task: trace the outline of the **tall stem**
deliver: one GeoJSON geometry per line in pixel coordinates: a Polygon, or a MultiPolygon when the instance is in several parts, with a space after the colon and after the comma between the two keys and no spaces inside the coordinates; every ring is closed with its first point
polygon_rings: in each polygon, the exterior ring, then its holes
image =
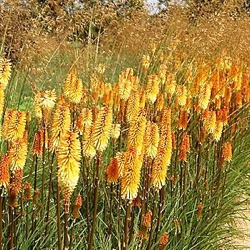
{"type": "Polygon", "coordinates": [[[155,216],[157,203],[158,197],[158,192],[159,191],[155,190],[154,197],[154,204],[152,213],[151,224],[150,233],[148,243],[147,250],[150,250],[151,249],[151,245],[153,236],[153,228],[155,216]]]}
{"type": "Polygon", "coordinates": [[[64,215],[64,249],[67,250],[68,250],[69,245],[68,234],[68,213],[65,212],[64,215]]]}
{"type": "Polygon", "coordinates": [[[96,167],[95,176],[95,180],[94,197],[94,202],[93,219],[92,226],[89,240],[88,249],[88,250],[92,250],[93,248],[94,237],[96,222],[97,211],[98,203],[98,197],[99,181],[99,177],[100,159],[100,152],[97,152],[96,167]]]}
{"type": "Polygon", "coordinates": [[[128,239],[128,234],[130,215],[130,210],[131,204],[128,202],[127,201],[126,214],[124,226],[124,236],[123,240],[122,249],[125,250],[127,249],[128,239]]]}
{"type": "Polygon", "coordinates": [[[0,250],[2,250],[2,243],[3,245],[2,238],[3,240],[2,234],[2,230],[3,232],[2,227],[2,218],[3,204],[2,192],[2,188],[0,188],[0,250]]]}
{"type": "Polygon", "coordinates": [[[58,182],[57,185],[57,226],[58,242],[58,250],[62,250],[62,246],[61,231],[61,220],[60,215],[61,217],[60,210],[60,192],[58,182]]]}
{"type": "Polygon", "coordinates": [[[53,164],[55,153],[55,151],[53,151],[52,158],[51,157],[50,172],[49,187],[48,199],[47,204],[47,211],[45,221],[46,222],[45,237],[46,237],[48,233],[49,223],[48,224],[49,219],[50,205],[51,194],[52,188],[52,180],[53,168],[53,164]]]}

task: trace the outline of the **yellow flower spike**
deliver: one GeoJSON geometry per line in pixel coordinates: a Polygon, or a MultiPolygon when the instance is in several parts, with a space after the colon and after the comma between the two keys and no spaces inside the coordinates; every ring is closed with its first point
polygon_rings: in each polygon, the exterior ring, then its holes
{"type": "Polygon", "coordinates": [[[161,189],[165,184],[165,182],[167,171],[168,166],[170,165],[172,153],[172,142],[171,121],[171,108],[167,108],[163,110],[162,114],[160,139],[158,145],[157,152],[152,168],[151,181],[150,179],[151,186],[155,187],[157,189],[161,189]]]}
{"type": "Polygon", "coordinates": [[[205,130],[209,133],[214,133],[216,129],[216,113],[217,112],[213,111],[206,110],[203,115],[203,126],[205,130]]]}
{"type": "Polygon", "coordinates": [[[149,68],[150,64],[150,60],[151,60],[149,55],[143,55],[142,58],[142,66],[144,70],[147,70],[149,68]]]}
{"type": "Polygon", "coordinates": [[[122,72],[122,73],[119,77],[118,88],[119,86],[119,94],[121,99],[126,101],[129,98],[131,90],[132,90],[133,84],[130,80],[133,75],[133,69],[129,68],[126,71],[122,72]]]}
{"type": "Polygon", "coordinates": [[[141,113],[135,119],[131,121],[128,133],[127,142],[127,148],[136,148],[138,154],[140,154],[142,150],[143,146],[143,140],[145,132],[146,126],[147,121],[143,113],[141,113]]]}
{"type": "Polygon", "coordinates": [[[165,85],[165,90],[166,94],[170,95],[170,97],[172,97],[176,90],[176,82],[175,78],[173,74],[169,74],[167,77],[167,79],[165,85]]]}
{"type": "Polygon", "coordinates": [[[64,102],[62,98],[58,103],[57,107],[54,113],[52,122],[51,127],[50,147],[50,150],[56,150],[59,144],[60,138],[60,137],[64,135],[64,133],[70,129],[71,119],[69,105],[64,102]]]}
{"type": "Polygon", "coordinates": [[[81,79],[79,78],[78,78],[76,70],[72,70],[67,76],[63,87],[64,91],[64,95],[70,103],[76,104],[80,103],[81,99],[83,95],[83,84],[81,79]]]}
{"type": "Polygon", "coordinates": [[[11,171],[15,171],[23,168],[26,162],[28,148],[27,131],[26,131],[22,139],[16,139],[12,144],[9,151],[10,165],[10,167],[11,171]]]}
{"type": "Polygon", "coordinates": [[[93,126],[86,126],[83,134],[82,145],[83,156],[84,155],[86,157],[91,159],[92,158],[96,155],[96,150],[93,143],[92,134],[93,126]]]}
{"type": "Polygon", "coordinates": [[[183,106],[185,106],[187,101],[187,90],[186,86],[182,85],[178,85],[177,90],[176,97],[178,105],[183,106]]]}
{"type": "Polygon", "coordinates": [[[135,119],[138,114],[140,106],[140,97],[138,92],[133,91],[130,96],[128,100],[128,101],[126,109],[126,118],[129,123],[134,119],[135,119]]]}
{"type": "Polygon", "coordinates": [[[61,139],[60,142],[57,152],[58,177],[58,183],[63,195],[65,201],[69,200],[77,184],[79,177],[80,166],[81,152],[81,148],[77,133],[71,132],[72,131],[67,131],[61,139]]]}
{"type": "Polygon", "coordinates": [[[205,85],[201,86],[199,95],[198,106],[202,109],[204,110],[207,109],[210,99],[211,95],[211,88],[210,84],[203,84],[205,85]]]}
{"type": "Polygon", "coordinates": [[[223,130],[223,122],[221,121],[217,121],[216,123],[216,127],[213,133],[212,133],[214,140],[218,142],[220,140],[223,130]]]}
{"type": "Polygon", "coordinates": [[[3,90],[7,87],[11,74],[11,65],[10,60],[6,59],[4,59],[0,58],[0,83],[2,86],[3,90]]]}
{"type": "Polygon", "coordinates": [[[0,118],[1,118],[3,114],[4,102],[4,98],[5,98],[3,86],[4,85],[0,84],[0,118]]]}
{"type": "Polygon", "coordinates": [[[146,95],[145,90],[141,88],[142,89],[138,89],[140,90],[138,91],[140,96],[139,107],[142,109],[146,108],[145,107],[146,99],[146,95]]]}
{"type": "Polygon", "coordinates": [[[92,125],[93,117],[92,110],[88,108],[83,108],[81,112],[81,113],[77,119],[77,126],[76,124],[78,131],[81,133],[79,134],[83,134],[85,126],[86,127],[90,127],[92,125]]]}
{"type": "Polygon", "coordinates": [[[120,135],[121,125],[122,124],[115,123],[117,124],[112,124],[111,138],[116,139],[118,139],[120,135]]]}
{"type": "Polygon", "coordinates": [[[125,152],[117,152],[115,158],[117,159],[118,165],[119,174],[119,178],[121,178],[123,175],[125,160],[125,152]]]}
{"type": "Polygon", "coordinates": [[[134,200],[137,196],[137,195],[140,183],[140,175],[143,159],[144,154],[142,151],[139,155],[134,147],[128,149],[125,153],[125,157],[123,175],[121,178],[121,194],[123,199],[134,200]]]}
{"type": "Polygon", "coordinates": [[[154,159],[157,153],[157,151],[159,140],[159,132],[158,125],[155,123],[148,122],[146,128],[144,139],[145,149],[145,155],[154,159]]]}
{"type": "Polygon", "coordinates": [[[159,76],[161,85],[164,85],[166,81],[166,72],[167,72],[166,68],[167,68],[165,64],[161,64],[159,68],[159,76]]]}
{"type": "Polygon", "coordinates": [[[11,110],[7,110],[5,114],[3,126],[3,136],[4,136],[6,140],[14,140],[23,138],[24,133],[26,125],[26,112],[11,110]]]}
{"type": "Polygon", "coordinates": [[[148,101],[149,99],[149,102],[154,103],[155,103],[157,95],[158,95],[159,91],[159,79],[158,75],[150,75],[146,86],[146,96],[148,101]]]}
{"type": "Polygon", "coordinates": [[[97,151],[104,151],[108,145],[109,140],[111,135],[112,123],[112,109],[108,106],[104,107],[102,107],[97,114],[96,120],[95,121],[93,125],[93,131],[92,135],[93,143],[97,151]]]}

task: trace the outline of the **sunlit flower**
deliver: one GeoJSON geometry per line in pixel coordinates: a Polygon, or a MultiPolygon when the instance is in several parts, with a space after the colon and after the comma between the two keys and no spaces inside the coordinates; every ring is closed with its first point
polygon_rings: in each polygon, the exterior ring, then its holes
{"type": "Polygon", "coordinates": [[[93,125],[92,137],[94,146],[95,146],[96,150],[103,151],[105,150],[108,145],[109,140],[111,135],[112,123],[112,109],[108,106],[101,108],[97,114],[97,115],[96,119],[93,125]]]}
{"type": "Polygon", "coordinates": [[[5,89],[7,87],[9,79],[10,79],[11,73],[11,65],[10,60],[6,59],[0,58],[0,84],[1,84],[3,89],[5,89]]]}
{"type": "Polygon", "coordinates": [[[145,147],[145,154],[150,157],[154,159],[157,153],[157,149],[159,141],[159,132],[158,125],[155,123],[148,122],[146,128],[145,137],[144,135],[145,147]]]}
{"type": "Polygon", "coordinates": [[[111,137],[111,138],[116,139],[118,139],[120,135],[121,129],[121,124],[117,123],[116,124],[112,124],[111,137]]]}
{"type": "Polygon", "coordinates": [[[73,70],[68,74],[63,86],[64,90],[64,95],[69,102],[77,104],[78,103],[80,103],[83,93],[83,87],[82,80],[79,78],[78,78],[76,70],[73,70]]]}
{"type": "Polygon", "coordinates": [[[145,132],[147,120],[143,114],[139,114],[139,116],[131,122],[128,133],[127,142],[127,148],[135,147],[138,153],[139,154],[140,154],[143,146],[143,140],[145,132]]]}
{"type": "Polygon", "coordinates": [[[26,162],[28,147],[27,132],[26,132],[23,137],[22,139],[17,139],[12,143],[9,151],[10,163],[10,169],[13,171],[20,169],[24,169],[23,168],[26,162]]]}
{"type": "MultiPolygon", "coordinates": [[[[68,204],[71,195],[76,186],[78,181],[80,168],[81,150],[80,142],[77,134],[70,131],[68,131],[62,137],[57,152],[58,178],[58,183],[61,189],[64,198],[65,204],[68,204]]],[[[69,208],[65,206],[66,213],[69,208]]]]}
{"type": "Polygon", "coordinates": [[[159,92],[159,79],[157,75],[150,75],[146,87],[146,96],[148,100],[152,103],[154,103],[156,100],[156,98],[159,92]]]}
{"type": "Polygon", "coordinates": [[[143,155],[143,151],[139,156],[135,148],[129,148],[125,153],[125,157],[123,174],[121,178],[121,194],[123,199],[133,200],[137,197],[140,181],[140,176],[143,159],[144,153],[143,155]]]}
{"type": "Polygon", "coordinates": [[[7,110],[5,114],[3,126],[3,136],[8,140],[14,140],[23,138],[24,133],[26,125],[26,112],[11,110],[7,110]]]}
{"type": "MultiPolygon", "coordinates": [[[[38,92],[35,96],[35,110],[39,113],[39,107],[42,111],[42,109],[52,110],[54,108],[56,101],[56,94],[54,89],[52,90],[47,90],[43,92],[38,92]],[[37,105],[37,109],[36,107],[37,105]]],[[[39,114],[37,115],[40,116],[39,114]]]]}

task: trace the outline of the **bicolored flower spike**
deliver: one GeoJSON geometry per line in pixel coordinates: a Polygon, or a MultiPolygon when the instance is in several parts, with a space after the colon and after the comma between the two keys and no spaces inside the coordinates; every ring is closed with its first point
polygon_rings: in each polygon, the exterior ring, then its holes
{"type": "Polygon", "coordinates": [[[79,139],[77,134],[70,131],[68,131],[61,137],[59,146],[57,152],[58,177],[58,183],[63,195],[65,203],[65,212],[68,212],[68,206],[70,199],[71,195],[77,184],[79,176],[80,167],[81,151],[81,147],[79,139]]]}

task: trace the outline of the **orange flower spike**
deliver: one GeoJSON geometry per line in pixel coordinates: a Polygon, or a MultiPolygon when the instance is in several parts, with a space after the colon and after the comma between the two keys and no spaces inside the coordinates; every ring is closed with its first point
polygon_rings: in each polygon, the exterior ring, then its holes
{"type": "Polygon", "coordinates": [[[108,183],[113,183],[117,182],[117,181],[119,177],[119,171],[118,160],[116,158],[112,158],[109,165],[108,166],[106,170],[107,180],[108,183]]]}
{"type": "Polygon", "coordinates": [[[78,195],[75,200],[74,206],[73,208],[72,215],[73,219],[76,219],[80,217],[79,211],[82,206],[82,199],[81,195],[78,195]]]}
{"type": "Polygon", "coordinates": [[[236,105],[237,108],[241,108],[243,103],[242,102],[242,95],[241,91],[238,91],[237,90],[235,99],[236,105]]]}
{"type": "Polygon", "coordinates": [[[232,159],[232,146],[230,142],[226,142],[223,146],[222,151],[222,156],[224,161],[230,162],[232,159]]]}
{"type": "Polygon", "coordinates": [[[138,193],[135,199],[133,199],[132,203],[134,207],[136,207],[140,208],[141,206],[141,200],[139,195],[138,193]]]}
{"type": "Polygon", "coordinates": [[[199,203],[197,208],[197,212],[196,216],[198,220],[201,219],[202,215],[203,208],[203,204],[201,203],[199,203]]]}
{"type": "Polygon", "coordinates": [[[84,129],[87,125],[88,127],[92,125],[93,118],[92,111],[91,109],[87,108],[83,108],[81,112],[81,113],[77,119],[77,128],[81,135],[82,133],[83,135],[84,129]]]}
{"type": "Polygon", "coordinates": [[[31,197],[31,192],[32,188],[30,183],[28,182],[27,181],[24,185],[24,186],[23,190],[24,188],[24,193],[23,200],[29,201],[33,200],[32,195],[31,197]]]}
{"type": "Polygon", "coordinates": [[[17,207],[18,205],[17,201],[18,193],[22,190],[22,186],[23,170],[21,169],[17,169],[13,174],[12,180],[10,185],[9,188],[9,205],[12,207],[17,207]]]}
{"type": "Polygon", "coordinates": [[[39,131],[35,133],[33,145],[33,154],[35,154],[40,157],[42,156],[43,148],[44,132],[43,128],[42,130],[41,128],[39,131]]]}
{"type": "Polygon", "coordinates": [[[177,149],[176,140],[176,136],[174,132],[172,134],[172,147],[175,151],[177,149]]]}
{"type": "Polygon", "coordinates": [[[160,239],[159,244],[159,249],[161,250],[165,250],[167,245],[169,241],[169,235],[166,231],[165,234],[164,232],[160,239]]]}
{"type": "Polygon", "coordinates": [[[142,225],[146,227],[147,229],[151,227],[152,215],[152,213],[150,209],[149,211],[147,211],[145,215],[143,215],[142,221],[142,225]]]}
{"type": "Polygon", "coordinates": [[[164,95],[161,93],[159,93],[157,97],[155,107],[157,112],[158,111],[162,111],[162,110],[164,106],[164,95]]]}
{"type": "Polygon", "coordinates": [[[190,150],[190,147],[189,136],[186,132],[185,134],[184,132],[182,142],[181,141],[180,151],[179,160],[185,161],[186,163],[187,159],[187,152],[191,151],[190,150]]]}
{"type": "Polygon", "coordinates": [[[7,154],[3,155],[1,160],[0,167],[0,187],[8,188],[8,187],[10,180],[9,168],[10,162],[9,156],[10,155],[7,154]]]}
{"type": "Polygon", "coordinates": [[[178,126],[180,129],[186,130],[188,123],[188,112],[183,110],[180,111],[178,126]]]}

